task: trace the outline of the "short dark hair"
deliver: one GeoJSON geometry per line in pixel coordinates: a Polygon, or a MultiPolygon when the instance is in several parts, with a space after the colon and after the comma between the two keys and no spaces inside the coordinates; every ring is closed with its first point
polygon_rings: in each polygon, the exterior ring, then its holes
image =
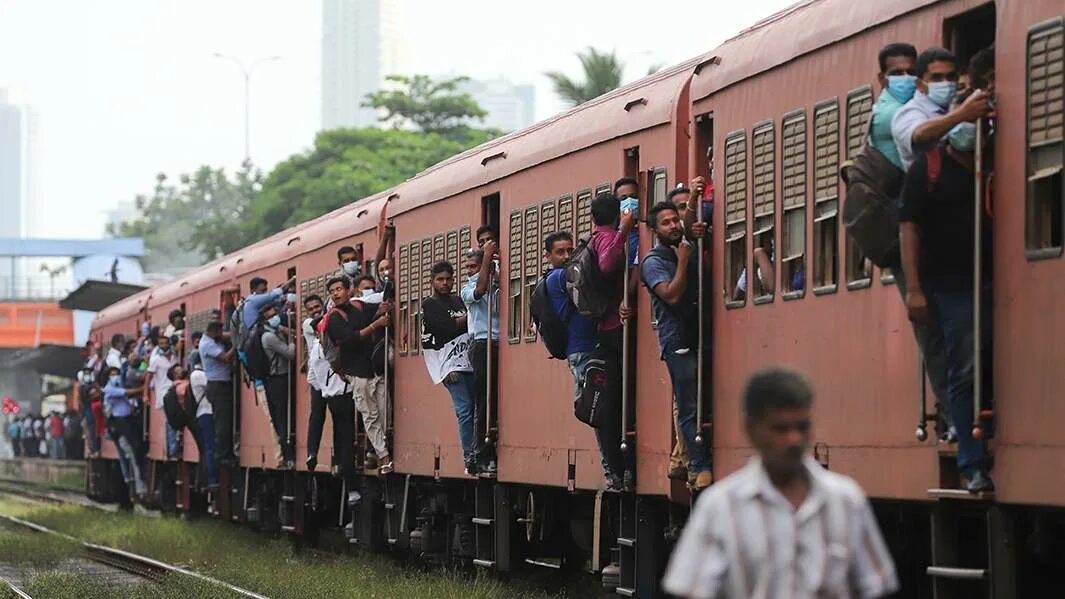
{"type": "Polygon", "coordinates": [[[378,281],[371,275],[361,275],[354,280],[353,286],[358,287],[360,283],[364,281],[368,281],[376,287],[378,281]]]}
{"type": "Polygon", "coordinates": [[[450,262],[445,260],[446,261],[440,261],[433,265],[430,272],[431,278],[435,278],[435,276],[441,273],[447,273],[452,276],[454,275],[454,267],[450,262]]]}
{"type": "Polygon", "coordinates": [[[169,380],[173,381],[175,377],[174,372],[177,368],[181,367],[181,363],[175,363],[170,366],[167,370],[166,375],[169,380]]]}
{"type": "Polygon", "coordinates": [[[968,68],[974,88],[984,88],[988,86],[987,77],[988,73],[995,70],[995,50],[993,45],[979,51],[970,59],[968,68]]]}
{"type": "Polygon", "coordinates": [[[926,73],[930,65],[935,62],[949,62],[957,66],[957,60],[954,54],[944,48],[938,47],[932,47],[922,51],[917,60],[915,69],[917,78],[920,78],[926,73]]]}
{"type": "Polygon", "coordinates": [[[112,335],[110,342],[113,347],[116,344],[120,344],[124,343],[125,339],[124,335],[120,334],[121,333],[117,333],[112,335]]]}
{"type": "Polygon", "coordinates": [[[337,283],[341,283],[344,289],[351,289],[351,281],[345,276],[342,275],[333,277],[327,280],[326,285],[326,290],[329,290],[333,284],[337,283]]]}
{"type": "Polygon", "coordinates": [[[887,60],[892,57],[901,56],[908,57],[916,61],[918,57],[916,48],[912,44],[896,42],[888,44],[881,49],[878,54],[878,63],[881,74],[887,71],[887,60]]]}
{"type": "Polygon", "coordinates": [[[691,189],[685,186],[681,185],[673,189],[667,194],[666,201],[672,202],[674,197],[684,193],[691,194],[691,189]]]}
{"type": "Polygon", "coordinates": [[[109,375],[113,372],[117,374],[121,374],[121,370],[117,367],[111,366],[107,368],[107,372],[109,375]]]}
{"type": "Polygon", "coordinates": [[[483,262],[484,255],[484,251],[479,249],[473,249],[467,253],[467,259],[474,259],[478,262],[483,262]]]}
{"type": "Polygon", "coordinates": [[[358,255],[354,247],[348,246],[343,246],[337,250],[337,257],[339,261],[343,254],[351,253],[352,254],[358,255]]]}
{"type": "Polygon", "coordinates": [[[676,204],[667,200],[654,205],[648,212],[647,221],[649,225],[652,229],[656,227],[658,215],[663,212],[670,211],[677,212],[679,215],[679,210],[676,204]]]}
{"type": "Polygon", "coordinates": [[[250,282],[250,289],[253,290],[260,286],[266,285],[268,284],[267,280],[261,277],[253,277],[250,282]]]}
{"type": "Polygon", "coordinates": [[[485,224],[478,227],[475,233],[475,239],[479,238],[483,233],[487,232],[491,232],[496,239],[498,239],[498,235],[496,235],[495,229],[491,225],[485,224]]]}
{"type": "Polygon", "coordinates": [[[613,189],[614,194],[616,194],[619,188],[625,185],[633,185],[639,188],[638,180],[630,177],[623,177],[614,182],[613,189]]]}
{"type": "Polygon", "coordinates": [[[573,239],[572,235],[566,231],[558,231],[549,234],[545,237],[544,246],[546,252],[550,253],[553,249],[554,244],[560,241],[568,241],[572,243],[573,239]]]}
{"type": "Polygon", "coordinates": [[[263,315],[271,310],[277,310],[277,306],[273,303],[265,303],[259,310],[259,316],[263,315]]]}
{"type": "Polygon", "coordinates": [[[209,334],[219,333],[223,331],[223,323],[218,320],[212,320],[207,323],[206,328],[206,333],[209,334]]]}
{"type": "Polygon", "coordinates": [[[303,305],[306,306],[309,302],[317,300],[320,303],[324,303],[321,297],[317,294],[311,294],[303,298],[303,305]]]}
{"type": "Polygon", "coordinates": [[[168,318],[168,322],[172,323],[175,318],[179,317],[183,317],[184,315],[183,311],[179,309],[174,309],[169,313],[168,318]]]}
{"type": "Polygon", "coordinates": [[[591,211],[593,222],[598,226],[606,226],[615,223],[618,219],[620,208],[620,204],[614,193],[605,191],[598,194],[591,203],[591,211]]]}
{"type": "Polygon", "coordinates": [[[756,372],[747,382],[744,393],[744,409],[746,420],[750,422],[760,420],[774,410],[808,408],[813,404],[813,391],[806,379],[797,372],[779,367],[771,367],[756,372]]]}
{"type": "Polygon", "coordinates": [[[204,333],[201,331],[196,331],[191,334],[191,340],[194,341],[198,339],[203,338],[202,337],[204,333]]]}

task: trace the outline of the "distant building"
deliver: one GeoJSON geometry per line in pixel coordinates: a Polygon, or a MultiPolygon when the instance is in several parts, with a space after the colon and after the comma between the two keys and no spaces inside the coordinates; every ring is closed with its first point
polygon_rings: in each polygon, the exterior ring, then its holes
{"type": "Polygon", "coordinates": [[[374,109],[360,107],[367,95],[380,89],[387,75],[403,73],[404,51],[401,37],[397,3],[389,0],[323,0],[322,20],[321,75],[321,128],[326,130],[335,128],[373,126],[377,124],[377,114],[374,109]]]}
{"type": "MultiPolygon", "coordinates": [[[[25,234],[25,215],[29,185],[28,168],[29,142],[29,119],[27,110],[22,106],[12,103],[5,90],[0,90],[0,238],[19,238],[25,234]]],[[[0,287],[12,287],[21,277],[21,261],[15,258],[0,258],[0,287]]]]}
{"type": "Polygon", "coordinates": [[[535,89],[533,85],[519,85],[500,79],[498,80],[469,80],[459,85],[460,91],[470,94],[488,114],[480,126],[499,129],[505,132],[510,132],[525,128],[535,122],[535,89]]]}

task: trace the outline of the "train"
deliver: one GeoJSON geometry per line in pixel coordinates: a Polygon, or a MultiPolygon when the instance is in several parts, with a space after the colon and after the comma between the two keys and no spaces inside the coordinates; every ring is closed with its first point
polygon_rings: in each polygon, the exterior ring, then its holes
{"type": "MultiPolygon", "coordinates": [[[[717,480],[742,466],[753,452],[742,431],[740,397],[747,377],[765,365],[788,364],[805,373],[815,387],[814,456],[824,467],[854,477],[868,494],[895,561],[904,597],[1045,597],[1065,559],[1065,412],[1065,320],[1055,310],[1065,299],[1063,80],[1065,7],[1060,0],[805,0],[754,24],[711,50],[517,132],[510,133],[434,165],[399,185],[287,230],[112,305],[97,314],[90,333],[99,345],[179,309],[186,313],[186,334],[203,328],[212,311],[235,305],[254,276],[277,282],[296,277],[300,297],[323,292],[342,244],[358,249],[368,273],[386,223],[395,225],[395,346],[389,425],[395,473],[361,472],[350,542],[376,550],[402,553],[433,563],[463,563],[501,573],[539,566],[599,573],[615,562],[607,586],[623,596],[658,597],[664,564],[692,505],[691,490],[666,476],[673,433],[670,382],[659,352],[648,295],[642,290],[634,307],[630,410],[624,416],[626,450],[634,453],[634,491],[606,491],[593,431],[573,418],[573,379],[564,364],[548,358],[530,323],[530,296],[545,267],[542,238],[551,231],[591,232],[590,201],[620,176],[639,180],[642,216],[676,184],[698,175],[711,179],[715,190],[704,366],[706,374],[701,424],[717,480]],[[926,431],[935,415],[919,354],[890,270],[870,270],[840,221],[845,192],[839,168],[860,149],[876,94],[877,52],[890,42],[947,47],[964,62],[993,43],[998,84],[993,197],[993,401],[983,413],[998,487],[994,495],[974,497],[960,489],[954,449],[926,431]],[[429,269],[440,259],[459,265],[481,223],[496,228],[502,249],[498,408],[492,416],[498,459],[496,479],[467,477],[449,395],[429,379],[419,352],[420,303],[429,293],[429,269]],[[734,294],[736,276],[768,241],[775,244],[775,293],[734,294]],[[806,286],[791,288],[788,275],[805,268],[806,286]]],[[[325,470],[305,471],[309,389],[294,379],[289,406],[298,467],[284,470],[275,460],[271,424],[247,384],[235,385],[239,465],[223,470],[221,489],[209,502],[198,482],[196,445],[187,437],[182,461],[166,460],[163,413],[152,409],[145,421],[151,487],[162,508],[183,513],[205,508],[217,517],[312,539],[344,524],[343,482],[325,470]]],[[[111,501],[125,493],[111,442],[101,456],[89,460],[87,493],[111,501]]],[[[638,229],[641,256],[655,244],[650,229],[638,229]]],[[[328,425],[319,456],[333,455],[328,425]]],[[[662,7],[648,7],[650,18],[673,19],[662,7]]],[[[714,18],[711,5],[685,22],[714,18]]]]}

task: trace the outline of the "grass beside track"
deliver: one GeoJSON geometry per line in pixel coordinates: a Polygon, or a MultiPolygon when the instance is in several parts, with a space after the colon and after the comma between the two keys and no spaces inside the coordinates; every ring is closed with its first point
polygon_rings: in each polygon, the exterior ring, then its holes
{"type": "MultiPolygon", "coordinates": [[[[400,565],[382,556],[362,554],[345,556],[308,550],[297,551],[290,540],[270,538],[264,534],[213,520],[188,521],[176,518],[146,518],[124,513],[108,513],[70,505],[59,506],[32,504],[3,497],[0,501],[0,513],[21,517],[82,539],[134,552],[196,571],[274,598],[379,597],[410,597],[471,599],[492,598],[587,597],[597,593],[590,580],[577,583],[580,587],[552,593],[521,583],[504,583],[483,573],[472,574],[438,569],[424,570],[400,565]]],[[[90,594],[56,595],[41,593],[42,597],[95,596],[90,594]]],[[[184,591],[183,597],[214,597],[184,591]]],[[[61,587],[61,583],[49,578],[40,582],[61,587]]],[[[41,555],[48,556],[48,547],[40,547],[41,555]]],[[[105,597],[125,596],[111,591],[105,597]]]]}

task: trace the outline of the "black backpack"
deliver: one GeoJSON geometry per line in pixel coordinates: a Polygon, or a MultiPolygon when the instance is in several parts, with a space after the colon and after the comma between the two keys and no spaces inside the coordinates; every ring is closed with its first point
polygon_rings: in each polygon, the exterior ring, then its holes
{"type": "Polygon", "coordinates": [[[333,306],[325,315],[319,325],[320,336],[319,336],[321,349],[324,357],[331,367],[334,372],[341,375],[345,375],[341,358],[340,347],[329,333],[327,328],[329,320],[335,313],[346,322],[348,321],[348,315],[343,311],[333,306]]]}
{"type": "Polygon", "coordinates": [[[591,236],[581,238],[566,267],[565,275],[567,292],[578,313],[587,318],[596,319],[602,318],[609,308],[611,295],[609,285],[605,285],[598,267],[598,259],[590,244],[591,239],[595,236],[595,232],[591,236]]]}
{"type": "Polygon", "coordinates": [[[177,396],[177,386],[173,384],[164,396],[163,403],[163,408],[167,423],[174,429],[180,431],[190,424],[195,418],[195,407],[196,402],[192,392],[191,383],[186,386],[185,397],[179,399],[177,396]]]}
{"type": "Polygon", "coordinates": [[[250,330],[246,336],[242,348],[246,359],[245,369],[247,374],[251,379],[261,381],[266,379],[270,373],[271,360],[262,344],[262,338],[265,328],[260,323],[256,323],[250,330]]]}
{"type": "Polygon", "coordinates": [[[592,358],[584,370],[584,378],[581,393],[574,401],[574,411],[576,419],[594,428],[598,428],[601,422],[602,412],[607,396],[609,385],[605,367],[605,363],[602,359],[592,358]]]}
{"type": "MultiPolygon", "coordinates": [[[[905,174],[871,144],[867,136],[865,143],[850,163],[843,165],[840,174],[846,184],[846,200],[843,206],[842,218],[847,232],[865,255],[875,264],[882,268],[900,267],[899,224],[898,220],[899,198],[905,174]]],[[[874,119],[870,118],[870,130],[874,119]]]]}
{"type": "Polygon", "coordinates": [[[537,283],[531,295],[530,306],[531,315],[539,336],[552,358],[559,359],[567,359],[568,331],[568,320],[564,321],[560,318],[551,303],[547,288],[547,273],[545,273],[537,283]]]}

